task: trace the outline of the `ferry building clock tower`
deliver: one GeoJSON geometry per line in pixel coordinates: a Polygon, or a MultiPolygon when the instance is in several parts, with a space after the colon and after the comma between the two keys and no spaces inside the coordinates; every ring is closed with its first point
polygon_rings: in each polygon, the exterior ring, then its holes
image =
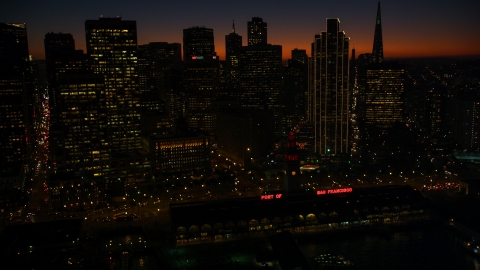
{"type": "Polygon", "coordinates": [[[296,144],[294,133],[293,131],[290,131],[288,136],[287,143],[284,155],[284,163],[285,167],[284,176],[284,188],[287,193],[293,193],[298,191],[299,183],[300,168],[299,157],[296,144]]]}

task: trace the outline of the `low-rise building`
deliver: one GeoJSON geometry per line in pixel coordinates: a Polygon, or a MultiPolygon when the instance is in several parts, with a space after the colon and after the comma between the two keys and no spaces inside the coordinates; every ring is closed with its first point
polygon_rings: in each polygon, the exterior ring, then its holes
{"type": "Polygon", "coordinates": [[[177,244],[201,241],[221,241],[243,237],[247,235],[257,234],[265,236],[270,235],[276,232],[289,231],[293,233],[314,232],[332,229],[408,223],[412,221],[422,221],[431,219],[428,203],[420,193],[409,186],[385,186],[368,188],[344,188],[317,190],[313,193],[284,194],[280,192],[262,195],[258,197],[243,198],[214,201],[170,204],[170,217],[172,230],[176,237],[177,244]]]}

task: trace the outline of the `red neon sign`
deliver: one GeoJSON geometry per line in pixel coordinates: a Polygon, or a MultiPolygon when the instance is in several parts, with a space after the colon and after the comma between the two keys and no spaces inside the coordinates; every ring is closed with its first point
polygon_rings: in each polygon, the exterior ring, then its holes
{"type": "Polygon", "coordinates": [[[269,194],[267,195],[261,195],[261,200],[267,200],[280,199],[282,196],[282,194],[269,194]]]}
{"type": "Polygon", "coordinates": [[[320,190],[318,190],[316,194],[318,195],[333,194],[346,193],[350,193],[354,190],[351,188],[338,188],[338,189],[320,190]]]}

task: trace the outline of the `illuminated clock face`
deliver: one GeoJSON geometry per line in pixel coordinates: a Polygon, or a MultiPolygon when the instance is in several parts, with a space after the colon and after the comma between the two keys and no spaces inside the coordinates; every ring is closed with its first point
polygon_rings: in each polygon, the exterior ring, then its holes
{"type": "Polygon", "coordinates": [[[297,173],[294,171],[292,171],[291,174],[294,175],[297,173]]]}

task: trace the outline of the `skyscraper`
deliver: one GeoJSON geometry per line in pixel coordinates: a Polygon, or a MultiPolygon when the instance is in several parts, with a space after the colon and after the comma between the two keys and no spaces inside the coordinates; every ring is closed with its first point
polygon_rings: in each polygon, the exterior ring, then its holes
{"type": "Polygon", "coordinates": [[[227,88],[225,94],[231,96],[235,96],[238,94],[239,70],[239,61],[240,53],[242,45],[242,36],[238,35],[235,31],[235,25],[233,22],[232,32],[225,36],[226,54],[226,84],[227,88]]]}
{"type": "Polygon", "coordinates": [[[467,149],[470,151],[474,151],[480,148],[480,142],[479,138],[480,128],[480,99],[477,94],[465,91],[457,91],[453,97],[452,104],[454,109],[452,110],[451,117],[454,121],[448,121],[449,125],[450,135],[458,145],[460,149],[467,149]]]}
{"type": "Polygon", "coordinates": [[[56,110],[58,106],[59,93],[58,84],[58,75],[65,72],[68,66],[68,62],[72,56],[75,49],[75,43],[72,35],[68,33],[52,33],[54,32],[45,34],[44,44],[46,63],[48,85],[48,89],[50,116],[50,123],[56,123],[58,117],[58,113],[56,110]]]}
{"type": "Polygon", "coordinates": [[[49,108],[50,110],[50,123],[55,124],[59,118],[58,103],[60,92],[58,82],[59,84],[59,76],[68,72],[71,73],[75,71],[84,71],[90,69],[86,55],[80,50],[75,50],[75,43],[72,35],[68,33],[54,33],[52,32],[45,35],[44,43],[46,60],[46,64],[48,83],[49,108]]]}
{"type": "Polygon", "coordinates": [[[397,122],[405,122],[404,73],[404,69],[400,64],[392,62],[383,62],[369,65],[366,71],[365,104],[365,111],[364,120],[366,128],[373,127],[382,132],[385,132],[397,122]]]}
{"type": "Polygon", "coordinates": [[[169,114],[172,120],[181,116],[180,96],[181,90],[181,70],[183,65],[181,55],[181,44],[177,43],[157,42],[150,42],[149,44],[139,45],[138,49],[139,53],[139,75],[142,111],[148,110],[149,111],[156,110],[151,105],[156,101],[161,101],[163,107],[169,114]]]}
{"type": "Polygon", "coordinates": [[[228,62],[231,58],[237,57],[238,58],[239,53],[240,55],[240,50],[242,46],[242,36],[238,35],[235,30],[235,24],[233,21],[232,28],[232,32],[225,36],[226,52],[226,58],[228,62]]]}
{"type": "Polygon", "coordinates": [[[18,175],[18,172],[27,167],[30,155],[33,151],[30,147],[35,139],[33,136],[33,90],[31,64],[29,57],[26,25],[23,23],[0,23],[0,154],[0,171],[4,176],[14,170],[14,174],[18,175]]]}
{"type": "Polygon", "coordinates": [[[282,46],[268,44],[260,45],[243,46],[240,56],[240,92],[241,107],[249,109],[265,109],[272,110],[273,114],[274,128],[274,138],[275,142],[280,142],[283,136],[282,113],[281,103],[282,77],[283,68],[282,63],[282,46]]]}
{"type": "Polygon", "coordinates": [[[184,50],[184,71],[183,82],[185,93],[186,102],[185,107],[185,117],[189,126],[193,128],[197,128],[203,131],[211,133],[215,132],[216,115],[213,107],[213,102],[217,96],[219,85],[219,78],[218,73],[219,65],[219,61],[214,48],[214,42],[213,29],[202,27],[192,27],[183,30],[184,50]]]}
{"type": "Polygon", "coordinates": [[[213,29],[204,27],[191,27],[183,30],[183,43],[184,47],[183,54],[184,61],[191,60],[200,60],[199,56],[200,57],[212,56],[216,55],[214,46],[214,42],[213,29]]]}
{"type": "Polygon", "coordinates": [[[372,61],[375,63],[383,62],[384,61],[383,50],[382,27],[381,22],[380,1],[379,0],[378,4],[376,20],[375,28],[374,39],[372,54],[372,61]]]}
{"type": "Polygon", "coordinates": [[[326,20],[327,26],[327,30],[316,36],[312,46],[312,62],[310,66],[310,82],[308,98],[310,99],[309,104],[309,119],[314,125],[314,148],[316,153],[325,156],[341,155],[349,152],[349,146],[350,142],[349,137],[349,94],[349,39],[343,31],[339,31],[340,20],[336,18],[331,18],[326,20]]]}
{"type": "Polygon", "coordinates": [[[284,114],[286,126],[286,131],[290,130],[293,127],[306,115],[306,103],[308,88],[308,57],[305,50],[294,49],[292,52],[292,59],[288,59],[288,64],[285,70],[283,78],[284,78],[283,104],[284,108],[284,114]]]}
{"type": "Polygon", "coordinates": [[[267,23],[262,21],[264,20],[263,19],[259,17],[253,17],[252,20],[247,23],[248,29],[248,46],[254,45],[267,44],[267,23]]]}
{"type": "Polygon", "coordinates": [[[107,143],[112,152],[121,153],[134,151],[140,147],[140,97],[138,87],[137,39],[136,21],[124,21],[120,17],[114,18],[101,18],[97,20],[87,20],[85,24],[87,52],[91,59],[94,73],[103,75],[105,79],[105,87],[107,114],[108,138],[107,143]]]}
{"type": "Polygon", "coordinates": [[[97,74],[85,74],[63,74],[59,76],[58,85],[59,90],[57,103],[59,114],[58,124],[62,128],[56,130],[57,140],[62,143],[57,146],[58,142],[51,142],[56,144],[52,149],[59,171],[73,172],[83,176],[92,176],[94,177],[103,176],[110,162],[110,153],[108,145],[107,128],[107,121],[106,94],[105,89],[104,76],[97,74]]]}

